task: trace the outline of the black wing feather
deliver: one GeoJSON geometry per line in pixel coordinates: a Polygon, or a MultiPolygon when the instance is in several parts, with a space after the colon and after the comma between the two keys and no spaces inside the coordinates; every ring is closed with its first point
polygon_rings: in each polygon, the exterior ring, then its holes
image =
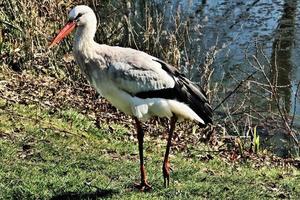
{"type": "Polygon", "coordinates": [[[174,79],[176,84],[175,84],[174,88],[168,88],[157,90],[150,91],[140,92],[134,95],[140,98],[157,98],[176,99],[181,102],[186,103],[200,118],[204,120],[205,124],[212,123],[212,109],[208,101],[205,93],[202,88],[197,85],[189,80],[175,68],[160,60],[153,60],[158,62],[162,65],[162,69],[169,73],[174,79]]]}

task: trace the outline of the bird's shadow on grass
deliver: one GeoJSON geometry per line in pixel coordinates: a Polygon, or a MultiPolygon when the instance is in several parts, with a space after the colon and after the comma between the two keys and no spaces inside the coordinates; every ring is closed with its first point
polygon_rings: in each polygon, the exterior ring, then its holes
{"type": "Polygon", "coordinates": [[[71,200],[88,199],[95,199],[109,197],[113,195],[118,193],[118,191],[117,190],[109,189],[97,189],[96,191],[92,192],[66,192],[58,194],[52,197],[51,200],[71,200]]]}

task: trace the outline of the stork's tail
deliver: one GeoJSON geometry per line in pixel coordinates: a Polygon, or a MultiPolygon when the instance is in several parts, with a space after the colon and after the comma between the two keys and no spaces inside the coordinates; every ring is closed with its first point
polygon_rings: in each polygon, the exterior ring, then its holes
{"type": "Polygon", "coordinates": [[[177,88],[180,95],[180,100],[184,102],[203,120],[205,124],[199,123],[199,127],[204,127],[208,125],[208,124],[212,124],[212,116],[213,112],[206,95],[204,91],[197,85],[190,81],[184,77],[181,77],[177,82],[177,88]]]}

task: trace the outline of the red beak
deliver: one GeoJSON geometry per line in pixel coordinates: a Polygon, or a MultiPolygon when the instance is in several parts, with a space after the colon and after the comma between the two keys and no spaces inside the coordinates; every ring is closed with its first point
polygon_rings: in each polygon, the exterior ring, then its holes
{"type": "Polygon", "coordinates": [[[50,48],[61,41],[61,40],[72,32],[72,31],[76,26],[76,21],[69,21],[60,31],[57,35],[52,41],[49,46],[49,48],[50,48]]]}

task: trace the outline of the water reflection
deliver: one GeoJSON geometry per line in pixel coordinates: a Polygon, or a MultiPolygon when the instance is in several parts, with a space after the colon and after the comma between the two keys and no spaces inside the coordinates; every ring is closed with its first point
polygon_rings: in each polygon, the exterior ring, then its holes
{"type": "Polygon", "coordinates": [[[295,22],[297,7],[297,1],[291,0],[285,0],[283,7],[282,17],[279,19],[278,26],[276,30],[275,38],[273,43],[273,47],[271,59],[272,63],[271,76],[272,83],[284,87],[279,88],[279,92],[280,98],[284,105],[285,110],[290,113],[292,95],[291,94],[291,82],[293,66],[293,63],[291,59],[292,55],[292,50],[295,38],[295,22]]]}

